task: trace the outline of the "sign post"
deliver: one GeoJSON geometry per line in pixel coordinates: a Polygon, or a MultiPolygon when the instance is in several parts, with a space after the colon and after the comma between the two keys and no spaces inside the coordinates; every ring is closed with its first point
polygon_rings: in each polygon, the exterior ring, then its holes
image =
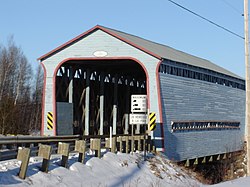
{"type": "MultiPolygon", "coordinates": [[[[134,125],[137,125],[137,132],[135,133],[138,133],[140,128],[138,127],[141,125],[146,125],[147,123],[147,114],[146,116],[147,108],[147,95],[131,95],[131,110],[132,114],[129,115],[129,122],[132,126],[131,134],[132,138],[131,143],[132,144],[131,147],[133,153],[134,151],[134,125]]],[[[145,152],[144,155],[145,157],[145,152]]],[[[144,137],[145,139],[145,136],[144,137]]]]}

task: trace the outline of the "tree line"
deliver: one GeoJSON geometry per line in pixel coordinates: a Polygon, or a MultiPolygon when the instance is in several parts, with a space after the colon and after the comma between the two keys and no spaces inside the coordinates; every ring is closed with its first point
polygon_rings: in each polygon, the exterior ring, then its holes
{"type": "Polygon", "coordinates": [[[41,66],[40,66],[34,71],[31,66],[23,52],[21,48],[16,45],[12,36],[9,40],[6,45],[0,44],[0,134],[6,135],[7,134],[30,134],[35,132],[39,132],[41,125],[41,106],[42,100],[43,78],[43,72],[41,66]]]}

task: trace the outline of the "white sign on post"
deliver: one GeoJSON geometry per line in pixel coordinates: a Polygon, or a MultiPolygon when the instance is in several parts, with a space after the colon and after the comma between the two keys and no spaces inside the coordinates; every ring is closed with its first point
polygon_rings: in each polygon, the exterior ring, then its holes
{"type": "Polygon", "coordinates": [[[142,125],[147,124],[147,115],[145,114],[130,114],[129,117],[129,124],[133,124],[142,125]]]}
{"type": "Polygon", "coordinates": [[[131,95],[131,112],[147,112],[147,98],[146,100],[147,96],[145,95],[131,95]]]}

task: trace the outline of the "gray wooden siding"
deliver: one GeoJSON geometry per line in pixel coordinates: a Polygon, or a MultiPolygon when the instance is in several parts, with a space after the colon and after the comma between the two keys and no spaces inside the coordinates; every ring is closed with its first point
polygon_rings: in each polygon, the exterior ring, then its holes
{"type": "MultiPolygon", "coordinates": [[[[53,84],[52,79],[55,69],[59,63],[68,58],[80,58],[82,57],[87,58],[91,58],[95,57],[93,52],[100,50],[106,51],[109,54],[105,57],[131,57],[136,59],[140,61],[144,65],[148,72],[150,85],[149,86],[149,93],[151,101],[150,110],[156,112],[157,116],[159,116],[159,106],[158,101],[157,86],[156,88],[157,82],[155,74],[156,74],[156,68],[159,61],[160,60],[124,42],[100,30],[98,30],[87,36],[81,40],[62,50],[43,61],[42,62],[46,69],[47,75],[46,79],[45,106],[45,114],[49,111],[53,111],[53,103],[52,90],[53,84]]],[[[52,135],[53,132],[48,130],[45,127],[45,134],[52,135]]],[[[44,124],[46,127],[46,116],[44,116],[44,124]]],[[[159,117],[158,117],[156,122],[159,122],[159,117]]],[[[159,131],[157,134],[161,134],[159,131]]]]}
{"type": "Polygon", "coordinates": [[[245,112],[245,91],[238,89],[216,84],[198,80],[160,73],[160,83],[161,89],[162,109],[164,130],[165,152],[169,158],[178,161],[205,156],[240,150],[242,146],[244,138],[245,112]],[[171,120],[219,120],[240,121],[240,130],[213,130],[207,131],[171,132],[171,120]]]}

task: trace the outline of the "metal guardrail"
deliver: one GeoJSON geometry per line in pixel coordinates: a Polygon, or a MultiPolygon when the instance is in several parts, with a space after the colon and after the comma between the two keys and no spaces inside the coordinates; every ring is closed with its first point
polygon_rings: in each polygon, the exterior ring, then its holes
{"type": "MultiPolygon", "coordinates": [[[[104,145],[105,144],[104,140],[105,138],[109,138],[111,136],[107,135],[77,135],[57,136],[31,136],[19,135],[17,136],[1,136],[0,139],[0,161],[11,159],[15,158],[17,154],[18,148],[19,147],[24,147],[31,148],[31,155],[35,155],[38,151],[38,144],[40,143],[54,145],[55,147],[52,151],[56,151],[56,147],[58,143],[59,142],[63,142],[72,143],[76,141],[76,140],[80,140],[82,139],[87,140],[87,144],[89,147],[89,140],[92,138],[98,138],[103,139],[100,144],[104,145]]],[[[113,135],[112,137],[127,136],[131,136],[132,135],[116,134],[118,135],[113,135]]],[[[135,136],[142,135],[144,134],[137,134],[139,135],[135,135],[135,136]]]]}
{"type": "MultiPolygon", "coordinates": [[[[100,138],[108,138],[111,136],[107,135],[76,135],[58,136],[32,136],[18,135],[16,136],[0,136],[0,145],[18,144],[35,143],[42,143],[61,142],[68,142],[77,140],[81,139],[100,138]]],[[[112,137],[125,136],[132,136],[130,135],[119,134],[115,135],[112,135],[112,137]]],[[[138,135],[145,135],[143,134],[135,134],[135,136],[138,135]]]]}
{"type": "Polygon", "coordinates": [[[0,137],[0,145],[18,144],[33,143],[44,143],[57,142],[61,141],[65,142],[77,140],[81,138],[81,136],[80,135],[62,136],[27,136],[20,135],[16,136],[8,136],[0,137]]]}

